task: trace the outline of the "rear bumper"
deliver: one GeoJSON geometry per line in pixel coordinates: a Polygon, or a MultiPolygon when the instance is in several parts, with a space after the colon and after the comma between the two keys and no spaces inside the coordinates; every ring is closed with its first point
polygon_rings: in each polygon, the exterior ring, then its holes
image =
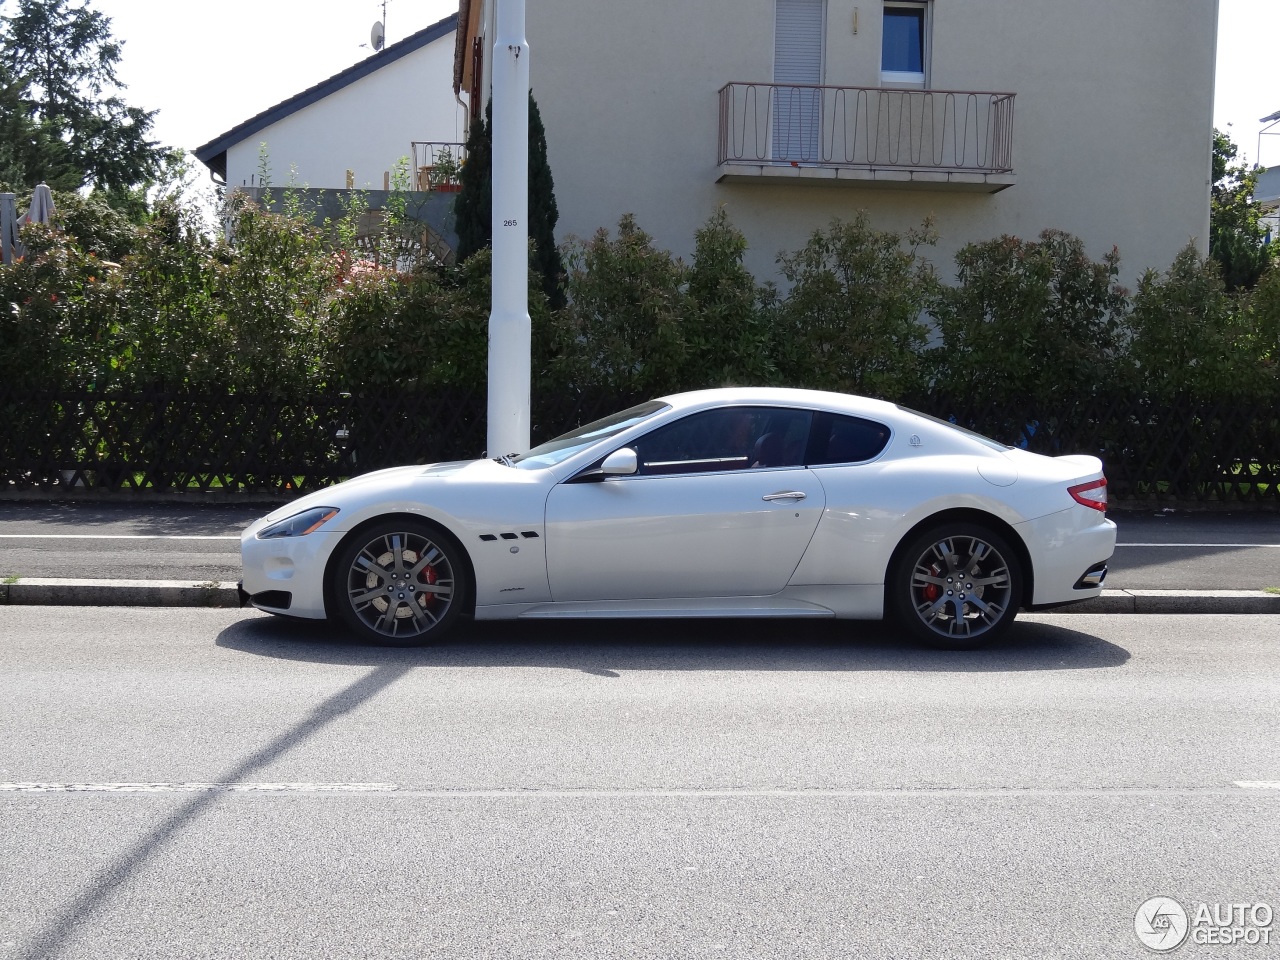
{"type": "Polygon", "coordinates": [[[1027,608],[1033,611],[1040,611],[1056,609],[1087,599],[1100,595],[1108,568],[1107,562],[1103,561],[1094,565],[1082,575],[1075,585],[1076,596],[1069,600],[1051,603],[1035,604],[1027,608]]]}
{"type": "Polygon", "coordinates": [[[1097,511],[1087,507],[1076,506],[1017,526],[1031,557],[1034,577],[1033,595],[1029,606],[1033,609],[1060,605],[1101,595],[1107,563],[1115,551],[1116,525],[1097,511]]]}
{"type": "Polygon", "coordinates": [[[1108,561],[1102,561],[1094,565],[1082,575],[1075,585],[1074,590],[1084,590],[1103,586],[1108,570],[1108,561]]]}

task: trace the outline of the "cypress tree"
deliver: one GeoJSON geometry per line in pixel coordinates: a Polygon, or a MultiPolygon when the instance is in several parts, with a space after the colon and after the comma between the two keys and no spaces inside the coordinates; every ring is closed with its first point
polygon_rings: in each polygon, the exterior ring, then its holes
{"type": "Polygon", "coordinates": [[[458,239],[456,261],[461,263],[491,243],[491,200],[492,196],[491,175],[492,168],[490,124],[492,101],[486,107],[485,116],[472,124],[466,147],[467,156],[459,175],[461,189],[457,196],[454,209],[455,229],[458,239]]]}
{"type": "Polygon", "coordinates": [[[558,208],[554,194],[554,183],[548,160],[545,131],[538,106],[530,91],[529,102],[529,233],[534,242],[533,265],[541,276],[543,289],[553,310],[565,306],[565,298],[561,285],[561,278],[564,272],[562,260],[554,239],[554,229],[558,219],[558,208]]]}
{"type": "MultiPolygon", "coordinates": [[[[554,183],[547,157],[545,129],[535,99],[530,91],[529,102],[529,235],[534,244],[531,265],[540,275],[544,291],[553,310],[564,306],[565,298],[561,284],[563,264],[553,236],[558,217],[558,209],[554,194],[554,183]]],[[[457,259],[460,263],[492,241],[492,103],[490,99],[483,120],[472,125],[467,144],[467,158],[460,177],[462,187],[455,205],[455,230],[458,236],[457,259]]]]}

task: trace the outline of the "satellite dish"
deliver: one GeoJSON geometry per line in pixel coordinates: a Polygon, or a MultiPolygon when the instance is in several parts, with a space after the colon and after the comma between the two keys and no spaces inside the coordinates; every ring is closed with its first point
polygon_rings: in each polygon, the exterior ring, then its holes
{"type": "Polygon", "coordinates": [[[370,44],[375,51],[379,51],[383,48],[385,40],[385,33],[382,21],[375,21],[371,29],[370,38],[370,44]]]}

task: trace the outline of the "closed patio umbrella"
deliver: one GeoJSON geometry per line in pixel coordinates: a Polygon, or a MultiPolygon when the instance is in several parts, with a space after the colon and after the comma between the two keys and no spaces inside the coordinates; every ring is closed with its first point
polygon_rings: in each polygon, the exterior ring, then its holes
{"type": "Polygon", "coordinates": [[[40,183],[34,189],[29,209],[24,221],[34,223],[48,223],[54,210],[54,204],[50,188],[44,183],[40,183]]]}

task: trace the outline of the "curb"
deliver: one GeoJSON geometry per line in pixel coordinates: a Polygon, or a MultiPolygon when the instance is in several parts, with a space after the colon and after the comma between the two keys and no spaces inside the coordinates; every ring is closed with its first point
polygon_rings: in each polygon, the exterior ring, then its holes
{"type": "MultiPolygon", "coordinates": [[[[0,585],[0,605],[187,607],[235,608],[239,606],[237,585],[232,582],[159,581],[143,580],[126,581],[27,578],[0,585]]],[[[1101,596],[1054,609],[1052,613],[1193,614],[1280,614],[1280,595],[1250,590],[1188,591],[1140,590],[1104,590],[1101,596]]]]}
{"type": "Polygon", "coordinates": [[[1257,590],[1176,591],[1170,590],[1133,590],[1104,590],[1101,596],[1056,609],[1052,612],[1074,613],[1181,614],[1280,614],[1280,596],[1257,590]]]}
{"type": "Polygon", "coordinates": [[[0,587],[0,605],[113,606],[170,607],[239,607],[237,584],[232,582],[190,581],[126,580],[120,581],[77,579],[23,578],[0,587]]]}

